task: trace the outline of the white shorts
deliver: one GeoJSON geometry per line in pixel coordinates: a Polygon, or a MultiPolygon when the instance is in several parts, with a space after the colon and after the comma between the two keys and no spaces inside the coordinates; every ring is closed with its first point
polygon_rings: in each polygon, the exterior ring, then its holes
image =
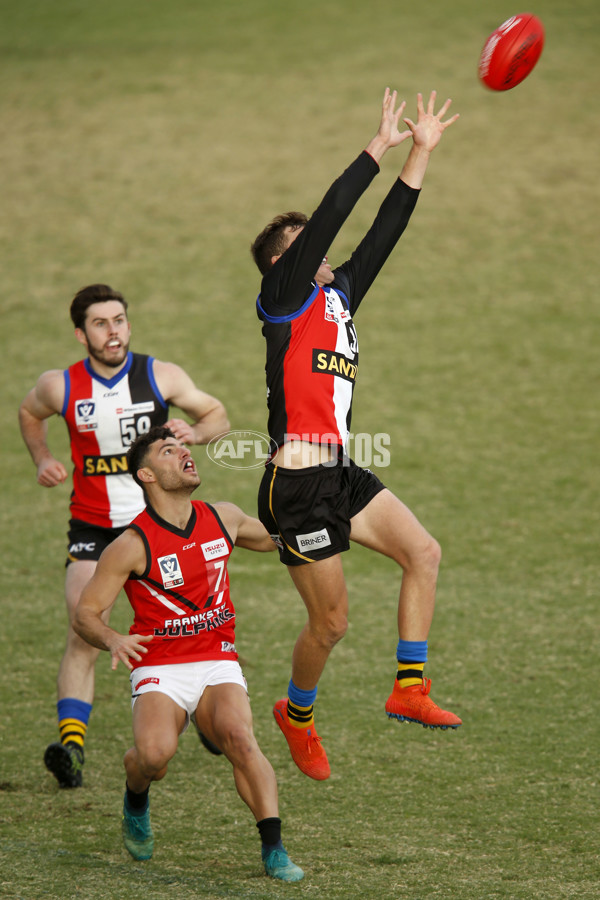
{"type": "Polygon", "coordinates": [[[227,683],[239,684],[247,693],[247,684],[239,664],[236,660],[210,660],[196,662],[139,667],[133,670],[130,675],[132,694],[132,709],[138,696],[148,692],[156,691],[166,694],[179,706],[185,710],[187,715],[184,731],[187,729],[191,715],[195,712],[206,687],[227,683]]]}

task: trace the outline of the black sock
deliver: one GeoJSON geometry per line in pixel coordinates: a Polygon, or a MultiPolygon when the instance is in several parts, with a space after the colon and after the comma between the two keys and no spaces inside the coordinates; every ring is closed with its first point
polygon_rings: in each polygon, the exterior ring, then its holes
{"type": "Polygon", "coordinates": [[[262,844],[266,846],[272,846],[281,843],[281,819],[277,817],[271,817],[269,818],[265,818],[258,822],[256,824],[260,834],[262,844]]]}
{"type": "Polygon", "coordinates": [[[126,783],[126,795],[127,805],[130,811],[134,814],[138,813],[141,814],[146,810],[148,804],[149,786],[142,793],[136,793],[132,791],[126,783]]]}

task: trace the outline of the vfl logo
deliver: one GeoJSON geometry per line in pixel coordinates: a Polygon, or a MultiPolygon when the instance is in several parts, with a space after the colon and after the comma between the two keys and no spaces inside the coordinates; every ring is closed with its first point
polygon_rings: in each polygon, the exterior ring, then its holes
{"type": "Polygon", "coordinates": [[[89,419],[94,414],[95,408],[95,402],[92,400],[83,400],[78,402],[76,406],[77,414],[81,420],[85,420],[89,419]]]}
{"type": "Polygon", "coordinates": [[[78,401],[75,405],[75,417],[77,430],[81,432],[92,430],[97,428],[97,422],[95,418],[95,409],[96,405],[94,399],[86,399],[78,401]]]}
{"type": "Polygon", "coordinates": [[[176,554],[171,554],[157,559],[163,582],[163,586],[167,589],[182,585],[184,581],[178,559],[176,554]]]}

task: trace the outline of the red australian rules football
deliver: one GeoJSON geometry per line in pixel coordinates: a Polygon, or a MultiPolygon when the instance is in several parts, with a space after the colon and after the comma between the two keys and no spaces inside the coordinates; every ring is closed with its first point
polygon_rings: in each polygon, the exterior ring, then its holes
{"type": "Polygon", "coordinates": [[[544,29],[540,19],[528,12],[511,17],[496,29],[488,38],[482,50],[479,62],[479,78],[490,90],[503,91],[516,87],[532,70],[540,57],[544,43],[544,29]]]}

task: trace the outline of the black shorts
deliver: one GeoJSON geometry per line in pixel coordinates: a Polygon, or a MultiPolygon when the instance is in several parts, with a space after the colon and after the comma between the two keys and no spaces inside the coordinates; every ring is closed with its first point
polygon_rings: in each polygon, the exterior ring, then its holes
{"type": "Polygon", "coordinates": [[[363,469],[347,457],[332,464],[326,464],[300,469],[284,468],[268,463],[258,493],[258,516],[279,548],[281,562],[289,566],[299,565],[327,558],[349,549],[350,520],[368,504],[386,486],[368,469],[363,469]]]}
{"type": "Polygon", "coordinates": [[[126,528],[106,528],[90,524],[80,520],[72,519],[69,521],[68,540],[68,554],[65,566],[74,561],[85,560],[97,561],[105,548],[123,532],[126,528]]]}

